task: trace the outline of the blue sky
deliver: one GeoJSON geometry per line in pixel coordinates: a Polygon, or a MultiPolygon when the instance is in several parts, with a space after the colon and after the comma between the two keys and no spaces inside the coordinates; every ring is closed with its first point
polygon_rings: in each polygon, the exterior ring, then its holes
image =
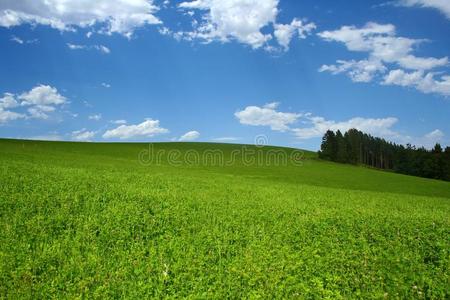
{"type": "Polygon", "coordinates": [[[428,147],[437,142],[450,145],[450,78],[448,53],[450,48],[450,2],[429,0],[367,1],[221,0],[172,1],[125,0],[121,1],[3,0],[0,5],[0,137],[90,141],[191,141],[253,143],[256,135],[266,135],[270,144],[317,150],[322,135],[327,129],[346,130],[353,127],[399,143],[411,143],[428,147]]]}

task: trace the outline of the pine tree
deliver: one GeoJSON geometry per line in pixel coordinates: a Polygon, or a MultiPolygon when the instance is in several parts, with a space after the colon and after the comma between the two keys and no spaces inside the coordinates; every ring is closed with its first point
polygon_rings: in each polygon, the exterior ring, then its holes
{"type": "Polygon", "coordinates": [[[380,169],[388,169],[400,173],[417,176],[446,180],[450,181],[450,147],[446,147],[444,151],[440,144],[436,144],[432,150],[428,150],[423,147],[417,148],[407,143],[406,147],[389,142],[381,138],[373,137],[355,129],[350,129],[343,135],[339,130],[335,133],[329,129],[325,134],[322,140],[321,151],[318,153],[320,158],[342,163],[361,164],[380,169]]]}

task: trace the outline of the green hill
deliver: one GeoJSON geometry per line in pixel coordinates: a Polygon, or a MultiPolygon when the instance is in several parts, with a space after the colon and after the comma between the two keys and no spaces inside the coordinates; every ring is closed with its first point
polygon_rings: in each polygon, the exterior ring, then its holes
{"type": "Polygon", "coordinates": [[[293,149],[244,145],[192,143],[110,144],[0,140],[0,298],[36,298],[85,296],[90,298],[129,297],[261,298],[449,298],[450,234],[450,183],[317,160],[315,153],[293,149]]]}

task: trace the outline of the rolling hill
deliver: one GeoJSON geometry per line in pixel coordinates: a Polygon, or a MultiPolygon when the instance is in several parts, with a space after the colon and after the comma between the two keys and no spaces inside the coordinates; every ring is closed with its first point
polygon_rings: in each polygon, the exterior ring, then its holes
{"type": "Polygon", "coordinates": [[[314,153],[295,149],[244,145],[195,143],[85,143],[0,140],[0,298],[36,298],[85,296],[91,298],[142,297],[245,298],[444,298],[449,297],[450,237],[450,183],[322,161],[314,153]]]}

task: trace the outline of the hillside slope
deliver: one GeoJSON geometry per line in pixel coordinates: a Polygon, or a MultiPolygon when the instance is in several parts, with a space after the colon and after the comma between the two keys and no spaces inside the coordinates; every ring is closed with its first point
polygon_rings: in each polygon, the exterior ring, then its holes
{"type": "Polygon", "coordinates": [[[450,198],[450,183],[437,180],[427,179],[381,171],[364,167],[359,167],[318,160],[316,153],[292,148],[266,147],[261,148],[251,145],[219,144],[209,143],[155,143],[151,144],[139,143],[85,143],[0,140],[0,153],[7,159],[14,157],[24,162],[45,162],[66,167],[76,167],[112,168],[138,172],[144,172],[159,169],[167,171],[180,173],[188,171],[190,176],[196,173],[208,172],[277,181],[287,183],[304,184],[325,187],[418,195],[431,196],[450,198]],[[267,157],[270,151],[286,153],[280,157],[286,158],[287,163],[281,160],[270,159],[275,156],[267,157]],[[223,160],[211,160],[208,154],[210,150],[219,152],[223,160]],[[180,152],[171,164],[169,157],[174,150],[180,152]],[[243,153],[255,158],[245,163],[243,153]],[[151,151],[155,157],[153,160],[148,158],[151,151]],[[298,161],[292,163],[292,157],[299,157],[298,161]],[[257,160],[260,156],[264,157],[262,163],[257,160]],[[234,159],[233,151],[237,151],[234,159]],[[188,152],[195,153],[190,156],[188,152]]]}
{"type": "Polygon", "coordinates": [[[67,297],[82,295],[89,297],[153,297],[238,298],[242,297],[353,298],[399,298],[447,298],[450,294],[448,286],[450,237],[450,183],[319,161],[314,153],[285,148],[193,143],[109,144],[0,140],[0,297],[46,298],[50,296],[67,297]]]}

